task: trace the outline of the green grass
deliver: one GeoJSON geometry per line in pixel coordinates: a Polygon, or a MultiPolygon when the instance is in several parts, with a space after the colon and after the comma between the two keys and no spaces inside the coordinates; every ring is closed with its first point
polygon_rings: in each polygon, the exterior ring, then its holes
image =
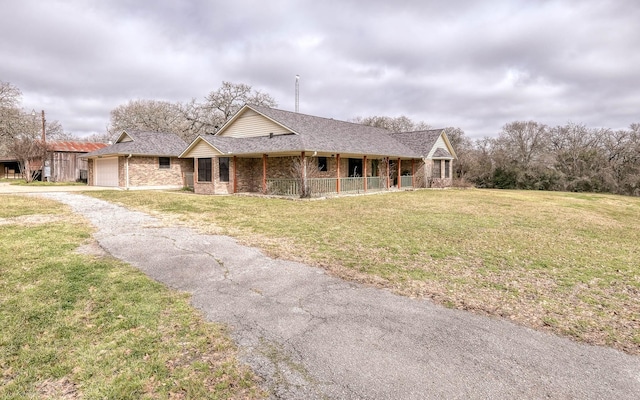
{"type": "Polygon", "coordinates": [[[210,233],[233,235],[245,243],[261,247],[271,255],[319,265],[340,276],[389,288],[406,295],[431,298],[444,305],[504,317],[535,328],[548,330],[590,343],[612,346],[634,354],[640,353],[640,199],[610,195],[523,191],[448,190],[393,193],[365,196],[336,198],[324,201],[300,201],[234,196],[202,196],[183,193],[94,192],[90,195],[152,212],[210,233]]]}
{"type": "Polygon", "coordinates": [[[251,372],[237,363],[235,348],[223,326],[208,323],[188,304],[188,296],[171,291],[129,266],[116,260],[79,254],[74,250],[90,238],[91,231],[87,224],[56,202],[28,197],[2,196],[3,207],[0,215],[0,399],[46,398],[111,398],[115,399],[166,398],[214,399],[263,397],[251,372]],[[21,215],[42,216],[38,219],[20,220],[21,215]],[[41,217],[54,214],[54,219],[41,217]]]}

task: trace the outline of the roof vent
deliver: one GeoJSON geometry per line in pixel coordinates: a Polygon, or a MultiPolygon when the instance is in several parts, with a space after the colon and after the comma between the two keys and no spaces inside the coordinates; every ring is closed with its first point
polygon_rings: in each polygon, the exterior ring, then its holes
{"type": "Polygon", "coordinates": [[[269,136],[270,139],[273,138],[274,134],[275,133],[271,132],[270,131],[269,136]]]}

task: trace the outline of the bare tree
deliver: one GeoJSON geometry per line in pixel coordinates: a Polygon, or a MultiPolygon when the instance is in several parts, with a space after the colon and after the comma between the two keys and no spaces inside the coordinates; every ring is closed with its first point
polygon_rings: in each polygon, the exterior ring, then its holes
{"type": "MultiPolygon", "coordinates": [[[[29,182],[36,178],[45,159],[47,154],[46,142],[42,140],[42,126],[37,115],[26,113],[20,108],[21,93],[18,88],[7,82],[0,82],[0,139],[0,152],[17,159],[21,170],[25,178],[29,182]]],[[[52,121],[45,124],[46,135],[50,139],[69,139],[70,135],[65,133],[59,121],[52,121]]]]}
{"type": "Polygon", "coordinates": [[[562,190],[577,191],[601,191],[606,190],[603,186],[603,168],[607,165],[602,148],[602,144],[607,133],[607,129],[591,129],[582,124],[567,123],[567,125],[554,127],[551,131],[550,138],[555,159],[555,168],[561,175],[562,190]]]}
{"type": "Polygon", "coordinates": [[[454,177],[460,180],[465,180],[472,166],[473,148],[473,143],[470,138],[466,136],[464,131],[460,128],[454,127],[449,127],[444,129],[449,141],[456,153],[457,159],[454,164],[455,172],[454,177]]]}
{"type": "Polygon", "coordinates": [[[47,150],[45,142],[25,135],[15,138],[8,143],[7,148],[10,154],[18,160],[19,168],[23,175],[26,182],[30,182],[38,178],[41,170],[36,167],[42,167],[42,162],[46,157],[47,150]]]}
{"type": "Polygon", "coordinates": [[[628,130],[606,131],[602,143],[602,150],[607,163],[606,167],[602,171],[602,179],[607,185],[608,190],[616,193],[634,195],[640,195],[640,125],[636,124],[632,124],[628,130]]]}
{"type": "Polygon", "coordinates": [[[431,129],[430,125],[429,125],[424,122],[414,122],[409,118],[403,115],[397,117],[380,116],[358,117],[352,119],[351,122],[385,129],[391,132],[405,132],[425,130],[431,129]]]}
{"type": "Polygon", "coordinates": [[[164,101],[152,100],[132,100],[125,104],[119,106],[112,110],[110,124],[108,130],[114,136],[118,134],[123,130],[131,129],[138,130],[145,130],[157,132],[171,132],[179,134],[183,133],[186,124],[181,110],[178,104],[164,101]]]}
{"type": "Polygon", "coordinates": [[[244,105],[249,104],[260,106],[277,107],[276,101],[268,94],[257,90],[253,90],[251,86],[243,83],[234,83],[223,81],[221,87],[214,91],[210,92],[202,106],[206,110],[209,112],[209,124],[213,123],[214,127],[220,127],[244,105]]]}
{"type": "Polygon", "coordinates": [[[21,171],[26,181],[30,182],[39,176],[43,161],[46,159],[47,150],[46,144],[42,139],[41,132],[41,126],[38,119],[28,114],[21,112],[15,121],[14,130],[11,135],[5,142],[6,153],[17,160],[21,171]]]}
{"type": "Polygon", "coordinates": [[[108,143],[111,141],[113,134],[112,136],[109,132],[99,133],[95,133],[91,134],[83,138],[83,140],[87,142],[102,143],[108,143]]]}
{"type": "Polygon", "coordinates": [[[22,113],[20,109],[21,95],[21,91],[15,86],[8,82],[0,81],[0,139],[2,139],[2,143],[11,138],[21,129],[22,119],[22,113]]]}
{"type": "Polygon", "coordinates": [[[111,119],[108,130],[111,134],[112,138],[123,130],[130,129],[176,133],[188,142],[199,135],[216,132],[227,120],[245,104],[251,104],[272,107],[277,106],[275,100],[265,93],[253,89],[248,85],[223,82],[222,86],[208,95],[202,104],[193,99],[185,103],[176,103],[154,100],[134,100],[119,106],[111,111],[111,119]]]}
{"type": "Polygon", "coordinates": [[[18,108],[19,106],[22,93],[21,93],[20,89],[8,82],[0,81],[0,109],[11,108],[18,108]]]}
{"type": "Polygon", "coordinates": [[[511,156],[513,161],[520,167],[524,169],[530,169],[534,163],[539,162],[548,150],[548,135],[547,127],[534,121],[516,121],[505,125],[497,140],[499,140],[511,156]]]}
{"type": "Polygon", "coordinates": [[[318,157],[304,157],[300,156],[292,158],[291,169],[291,174],[293,178],[298,180],[299,185],[299,194],[301,198],[308,198],[312,196],[313,192],[312,186],[310,182],[311,179],[318,178],[320,174],[318,167],[318,157]]]}

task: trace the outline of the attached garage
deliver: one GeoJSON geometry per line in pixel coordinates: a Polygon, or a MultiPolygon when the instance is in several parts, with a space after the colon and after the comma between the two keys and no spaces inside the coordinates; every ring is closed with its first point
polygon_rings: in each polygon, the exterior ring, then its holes
{"type": "Polygon", "coordinates": [[[94,178],[95,186],[115,187],[119,187],[118,172],[118,157],[113,157],[111,158],[96,158],[95,161],[94,174],[95,174],[94,178]]]}
{"type": "Polygon", "coordinates": [[[193,176],[193,160],[177,158],[187,146],[186,142],[177,135],[172,133],[136,131],[123,131],[114,144],[86,154],[82,157],[88,159],[88,185],[93,186],[129,188],[167,188],[178,189],[184,187],[189,178],[193,176]]]}

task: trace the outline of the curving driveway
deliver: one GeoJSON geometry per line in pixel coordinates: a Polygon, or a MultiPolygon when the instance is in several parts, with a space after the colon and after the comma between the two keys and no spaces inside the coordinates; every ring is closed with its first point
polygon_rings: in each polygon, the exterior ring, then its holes
{"type": "Polygon", "coordinates": [[[84,216],[97,228],[95,239],[108,253],[137,267],[153,278],[171,287],[191,293],[193,305],[202,310],[209,320],[228,324],[241,352],[241,358],[263,377],[274,398],[291,399],[384,399],[473,398],[640,399],[640,359],[611,349],[578,344],[567,339],[535,331],[504,321],[440,307],[428,301],[405,298],[386,291],[344,281],[328,275],[322,270],[297,263],[268,258],[257,249],[241,246],[230,237],[199,234],[185,227],[167,227],[153,217],[96,199],[72,193],[49,193],[40,195],[68,204],[75,212],[84,216]]]}

